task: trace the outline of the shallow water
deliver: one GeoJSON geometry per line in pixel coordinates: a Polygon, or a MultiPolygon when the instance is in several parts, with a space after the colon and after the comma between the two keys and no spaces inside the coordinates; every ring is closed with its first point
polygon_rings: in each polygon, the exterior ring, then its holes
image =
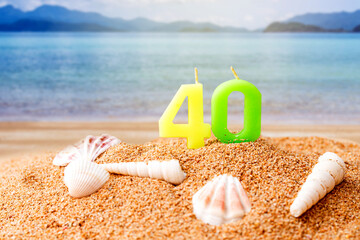
{"type": "MultiPolygon", "coordinates": [[[[263,107],[263,122],[310,123],[328,123],[355,124],[360,122],[360,34],[271,34],[253,33],[249,34],[227,33],[220,34],[210,33],[61,33],[0,33],[0,121],[94,120],[116,121],[120,120],[157,121],[160,117],[181,84],[194,82],[193,67],[199,67],[199,79],[204,85],[204,102],[206,119],[210,122],[210,103],[212,93],[218,84],[234,78],[229,67],[234,66],[240,78],[254,83],[262,93],[263,107]]],[[[230,121],[241,122],[242,100],[240,94],[230,94],[229,107],[230,121]]],[[[186,107],[180,111],[180,117],[186,118],[186,107]]]]}

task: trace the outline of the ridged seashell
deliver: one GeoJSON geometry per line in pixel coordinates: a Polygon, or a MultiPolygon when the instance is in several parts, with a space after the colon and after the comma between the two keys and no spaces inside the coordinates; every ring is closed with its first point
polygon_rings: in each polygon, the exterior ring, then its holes
{"type": "Polygon", "coordinates": [[[72,197],[79,198],[83,197],[88,196],[100,189],[106,182],[109,178],[109,173],[102,167],[100,165],[93,162],[80,160],[81,161],[74,161],[69,164],[65,169],[64,174],[64,184],[68,187],[69,193],[72,197]]]}
{"type": "Polygon", "coordinates": [[[345,171],[346,171],[346,167],[344,162],[343,159],[342,159],[336,154],[332,152],[327,152],[325,153],[319,157],[318,162],[325,161],[331,161],[335,162],[340,165],[343,169],[345,171]]]}
{"type": "Polygon", "coordinates": [[[314,205],[328,193],[338,184],[342,182],[346,170],[344,161],[338,156],[334,153],[328,152],[319,157],[318,162],[314,167],[311,174],[307,178],[290,208],[290,212],[295,218],[300,216],[314,205]]]}
{"type": "Polygon", "coordinates": [[[81,160],[79,159],[85,160],[94,161],[99,155],[112,146],[117,145],[121,141],[115,137],[108,135],[104,134],[100,136],[94,136],[90,135],[86,137],[82,140],[75,144],[67,147],[56,155],[53,161],[53,164],[59,166],[65,166],[74,160],[81,160]]]}
{"type": "Polygon", "coordinates": [[[244,217],[251,209],[251,205],[246,193],[238,179],[234,177],[226,175],[219,175],[209,182],[193,196],[193,210],[197,218],[208,224],[215,225],[219,225],[236,221],[244,217]]]}
{"type": "Polygon", "coordinates": [[[177,185],[184,181],[186,174],[182,170],[178,160],[171,160],[169,161],[149,161],[148,163],[142,162],[125,162],[119,163],[101,164],[108,172],[113,173],[125,175],[144,177],[148,177],[167,181],[168,182],[177,185]]]}

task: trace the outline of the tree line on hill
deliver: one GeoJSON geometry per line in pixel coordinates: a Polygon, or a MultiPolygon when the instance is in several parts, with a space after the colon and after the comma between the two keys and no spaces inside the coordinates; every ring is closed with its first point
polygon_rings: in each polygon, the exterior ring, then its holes
{"type": "Polygon", "coordinates": [[[272,33],[281,32],[313,32],[324,33],[326,32],[339,33],[360,32],[360,25],[356,26],[353,30],[344,30],[343,28],[337,29],[328,29],[322,28],[318,26],[312,25],[307,25],[300,23],[294,22],[284,23],[280,22],[276,22],[271,24],[266,28],[265,27],[264,32],[267,33],[274,32],[272,33]]]}

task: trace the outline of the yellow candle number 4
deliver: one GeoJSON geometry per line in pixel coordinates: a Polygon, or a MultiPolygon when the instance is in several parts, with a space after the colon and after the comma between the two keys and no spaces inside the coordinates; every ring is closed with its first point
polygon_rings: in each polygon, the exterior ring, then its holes
{"type": "Polygon", "coordinates": [[[210,124],[205,124],[203,114],[203,85],[198,82],[197,71],[195,68],[195,72],[196,84],[186,84],[181,86],[163,114],[159,121],[159,133],[160,137],[182,137],[187,138],[187,147],[191,149],[199,148],[204,146],[204,138],[210,138],[211,134],[211,128],[210,124]],[[176,115],[184,101],[188,97],[188,124],[174,124],[173,121],[176,115]]]}

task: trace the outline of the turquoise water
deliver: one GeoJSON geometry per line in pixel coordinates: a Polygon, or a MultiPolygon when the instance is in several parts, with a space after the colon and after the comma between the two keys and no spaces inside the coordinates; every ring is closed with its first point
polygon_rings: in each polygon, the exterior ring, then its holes
{"type": "MultiPolygon", "coordinates": [[[[193,67],[199,67],[199,79],[204,85],[204,98],[206,120],[210,120],[210,96],[218,84],[234,78],[229,68],[232,64],[242,79],[252,82],[259,88],[263,97],[263,121],[270,123],[276,122],[299,123],[360,123],[360,34],[255,34],[170,33],[33,33],[0,33],[0,121],[97,120],[113,121],[120,120],[145,121],[157,121],[160,117],[181,84],[194,82],[193,67]]],[[[240,94],[231,94],[229,112],[231,121],[241,121],[242,101],[240,94]]],[[[180,117],[185,118],[186,107],[180,113],[180,117]]]]}

